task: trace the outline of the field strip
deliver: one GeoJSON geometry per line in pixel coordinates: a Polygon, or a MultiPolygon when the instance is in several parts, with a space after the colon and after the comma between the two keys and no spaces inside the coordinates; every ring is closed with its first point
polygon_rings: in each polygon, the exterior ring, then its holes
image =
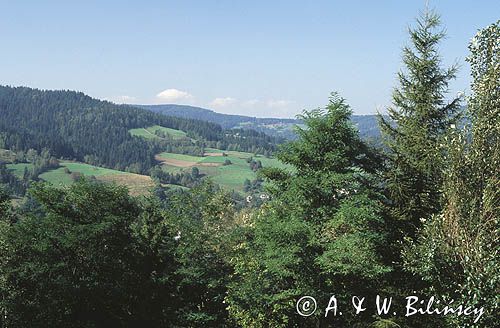
{"type": "Polygon", "coordinates": [[[130,194],[135,195],[143,195],[150,191],[154,187],[154,183],[152,179],[148,176],[130,173],[124,175],[120,174],[108,175],[104,175],[97,177],[97,180],[109,183],[114,183],[125,186],[129,189],[130,194]]]}
{"type": "MultiPolygon", "coordinates": [[[[219,166],[222,164],[220,163],[204,163],[200,161],[189,161],[177,159],[160,157],[162,156],[156,154],[155,158],[156,160],[168,165],[179,167],[186,167],[199,166],[212,167],[219,166]]],[[[201,160],[203,159],[202,157],[201,160]]]]}

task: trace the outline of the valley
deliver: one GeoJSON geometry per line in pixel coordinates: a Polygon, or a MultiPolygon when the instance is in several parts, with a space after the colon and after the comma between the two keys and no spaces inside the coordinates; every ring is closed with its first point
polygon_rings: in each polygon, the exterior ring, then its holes
{"type": "Polygon", "coordinates": [[[10,185],[12,193],[22,196],[33,182],[40,180],[59,186],[69,186],[82,177],[104,182],[114,182],[127,187],[132,195],[147,194],[156,189],[182,189],[194,187],[209,179],[224,189],[244,195],[249,189],[249,185],[256,187],[252,191],[262,190],[262,184],[257,181],[257,171],[264,166],[280,166],[279,161],[272,158],[279,145],[285,140],[253,130],[224,128],[216,123],[189,118],[167,116],[134,106],[114,104],[89,97],[80,92],[40,90],[24,87],[0,86],[0,157],[1,181],[10,185]]]}
{"type": "Polygon", "coordinates": [[[498,304],[500,285],[499,239],[500,187],[500,0],[480,2],[424,1],[286,1],[126,1],[0,1],[0,32],[2,39],[0,93],[0,328],[265,328],[355,327],[360,328],[474,328],[499,326],[498,304]]]}

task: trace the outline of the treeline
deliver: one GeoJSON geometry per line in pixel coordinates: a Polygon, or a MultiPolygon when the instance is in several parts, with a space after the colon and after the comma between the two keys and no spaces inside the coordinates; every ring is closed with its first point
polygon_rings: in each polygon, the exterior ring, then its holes
{"type": "Polygon", "coordinates": [[[39,180],[39,175],[49,170],[54,169],[59,167],[59,161],[54,157],[50,153],[47,149],[43,149],[40,153],[33,149],[29,149],[26,153],[22,151],[16,153],[13,159],[13,163],[25,163],[30,165],[25,167],[21,178],[17,177],[11,170],[7,168],[6,163],[0,162],[0,186],[4,185],[6,190],[12,195],[17,197],[24,196],[31,183],[39,180]]]}
{"type": "Polygon", "coordinates": [[[178,185],[190,188],[194,187],[200,184],[202,176],[199,171],[198,167],[193,167],[190,172],[169,173],[165,171],[159,166],[155,166],[151,171],[150,177],[156,182],[160,184],[169,184],[178,185]]]}
{"type": "Polygon", "coordinates": [[[177,151],[193,146],[171,141],[149,141],[130,135],[129,129],[157,125],[186,131],[188,135],[199,140],[214,143],[220,142],[222,149],[236,147],[244,151],[257,147],[261,152],[274,150],[278,140],[257,132],[224,130],[217,124],[196,120],[165,116],[131,106],[113,104],[109,102],[97,100],[78,92],[68,91],[45,91],[23,87],[12,87],[0,86],[0,147],[17,151],[26,151],[31,148],[39,150],[47,148],[57,157],[86,161],[91,164],[109,167],[120,170],[127,170],[144,173],[155,165],[154,155],[162,151],[168,144],[177,151]]]}
{"type": "Polygon", "coordinates": [[[8,195],[18,197],[23,196],[25,193],[27,188],[27,184],[22,181],[13,174],[7,167],[5,163],[0,162],[0,188],[3,188],[4,192],[8,195]]]}
{"type": "Polygon", "coordinates": [[[59,161],[52,155],[48,149],[43,149],[40,153],[33,149],[29,149],[26,153],[22,152],[16,153],[15,159],[14,163],[27,163],[31,164],[29,168],[25,167],[23,174],[23,181],[27,182],[32,181],[37,181],[39,175],[45,172],[59,167],[59,161]]]}
{"type": "MultiPolygon", "coordinates": [[[[9,197],[0,191],[0,326],[5,327],[359,327],[496,327],[498,322],[499,252],[498,238],[500,143],[500,82],[499,57],[500,21],[480,31],[471,42],[472,95],[467,98],[467,112],[461,112],[461,98],[445,99],[449,82],[453,79],[457,68],[442,68],[437,46],[444,34],[438,31],[440,17],[426,10],[410,32],[412,44],[404,49],[404,64],[388,118],[380,118],[386,148],[376,150],[364,142],[350,120],[351,108],[335,93],[325,108],[305,112],[301,117],[306,127],[298,131],[298,139],[283,146],[277,157],[294,169],[263,168],[258,171],[268,186],[260,207],[238,208],[229,194],[208,183],[201,183],[190,191],[161,191],[161,197],[133,198],[123,187],[82,180],[65,189],[37,183],[19,206],[11,207],[9,197]],[[414,306],[425,310],[428,300],[437,297],[430,311],[447,306],[457,310],[452,314],[407,314],[407,296],[420,298],[414,306]],[[375,302],[376,296],[392,297],[389,313],[377,315],[375,302]],[[318,308],[314,313],[296,303],[306,294],[315,298],[318,308]],[[324,314],[333,294],[343,315],[324,314]],[[364,311],[357,313],[350,306],[352,297],[365,298],[364,311]],[[470,127],[455,124],[460,115],[468,116],[470,127]]],[[[250,190],[261,181],[244,183],[250,190]]]]}

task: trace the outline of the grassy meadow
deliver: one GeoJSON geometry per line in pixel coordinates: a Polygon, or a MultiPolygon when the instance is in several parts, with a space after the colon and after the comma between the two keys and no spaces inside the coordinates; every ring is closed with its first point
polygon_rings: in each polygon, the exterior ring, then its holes
{"type": "Polygon", "coordinates": [[[23,178],[25,168],[31,169],[29,168],[33,167],[33,164],[29,163],[17,163],[15,164],[8,164],[6,165],[8,169],[12,171],[12,173],[18,177],[19,178],[23,178]]]}
{"type": "Polygon", "coordinates": [[[173,153],[163,152],[158,155],[162,160],[166,160],[167,161],[171,160],[178,161],[183,161],[191,163],[198,163],[203,161],[206,157],[189,155],[173,153]]]}
{"type": "Polygon", "coordinates": [[[71,176],[71,172],[79,173],[87,177],[94,176],[97,180],[105,182],[110,182],[125,186],[129,188],[131,194],[144,194],[153,186],[153,182],[149,176],[142,175],[110,169],[95,166],[83,163],[73,162],[61,162],[59,168],[42,173],[39,177],[43,180],[56,185],[70,185],[74,182],[71,176]],[[69,169],[70,173],[66,173],[66,168],[69,169]]]}
{"type": "Polygon", "coordinates": [[[159,131],[169,136],[173,139],[179,139],[186,138],[187,136],[186,132],[179,130],[163,127],[158,125],[154,125],[146,128],[139,128],[128,130],[134,136],[142,137],[148,139],[163,139],[155,133],[159,131]]]}

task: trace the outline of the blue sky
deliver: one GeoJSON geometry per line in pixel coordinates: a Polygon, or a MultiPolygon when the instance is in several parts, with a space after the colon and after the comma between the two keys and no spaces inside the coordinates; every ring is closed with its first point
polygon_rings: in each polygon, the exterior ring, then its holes
{"type": "MultiPolygon", "coordinates": [[[[232,1],[228,0],[182,1],[132,1],[90,0],[80,1],[0,0],[0,85],[23,85],[45,89],[68,89],[82,91],[94,97],[120,102],[139,103],[171,103],[190,104],[210,108],[219,112],[271,117],[291,117],[304,110],[326,105],[330,91],[338,91],[349,102],[356,114],[371,114],[390,104],[390,93],[395,84],[395,74],[401,67],[401,48],[407,41],[407,27],[425,6],[425,0],[373,1],[272,1],[232,1]]],[[[440,13],[448,35],[440,48],[446,66],[458,60],[461,66],[458,78],[450,87],[452,94],[469,89],[469,68],[465,61],[468,42],[478,29],[486,26],[500,18],[500,0],[461,1],[431,0],[429,5],[440,13]]]]}

